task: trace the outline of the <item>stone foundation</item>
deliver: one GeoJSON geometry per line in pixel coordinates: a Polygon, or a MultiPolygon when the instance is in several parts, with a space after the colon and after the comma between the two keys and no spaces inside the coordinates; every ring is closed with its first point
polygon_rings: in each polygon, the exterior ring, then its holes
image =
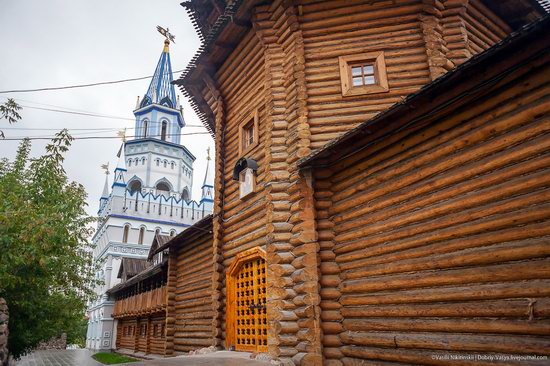
{"type": "Polygon", "coordinates": [[[40,342],[38,346],[35,348],[38,350],[52,350],[59,349],[57,350],[66,349],[67,345],[67,338],[66,333],[62,333],[60,337],[55,337],[45,342],[40,342]]]}
{"type": "Polygon", "coordinates": [[[0,298],[0,366],[5,366],[9,365],[8,339],[8,324],[9,316],[8,307],[6,301],[2,298],[0,298]]]}

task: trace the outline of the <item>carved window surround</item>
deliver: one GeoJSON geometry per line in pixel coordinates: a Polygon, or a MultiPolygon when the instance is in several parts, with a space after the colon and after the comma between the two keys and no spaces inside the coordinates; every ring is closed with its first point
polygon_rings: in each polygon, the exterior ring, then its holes
{"type": "Polygon", "coordinates": [[[339,57],[339,63],[341,82],[342,96],[353,96],[377,93],[388,92],[389,90],[385,62],[384,51],[372,52],[339,57]]]}

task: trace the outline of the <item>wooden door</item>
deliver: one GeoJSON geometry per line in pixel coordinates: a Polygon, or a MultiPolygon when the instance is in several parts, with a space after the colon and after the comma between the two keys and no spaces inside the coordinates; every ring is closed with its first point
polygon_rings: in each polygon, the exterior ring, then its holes
{"type": "Polygon", "coordinates": [[[234,346],[236,351],[263,352],[267,352],[267,319],[266,296],[266,262],[264,257],[258,256],[252,257],[248,256],[237,263],[230,272],[228,276],[228,287],[229,291],[228,298],[228,344],[234,346]]]}

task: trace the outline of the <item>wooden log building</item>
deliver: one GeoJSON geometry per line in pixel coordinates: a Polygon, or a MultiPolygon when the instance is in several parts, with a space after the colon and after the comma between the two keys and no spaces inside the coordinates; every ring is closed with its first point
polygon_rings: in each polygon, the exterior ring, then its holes
{"type": "Polygon", "coordinates": [[[167,252],[164,356],[168,356],[207,346],[243,351],[266,352],[287,365],[430,365],[547,364],[550,353],[550,143],[548,50],[550,21],[541,5],[531,0],[327,0],[226,1],[204,0],[184,2],[204,44],[180,79],[176,81],[216,140],[215,213],[152,251],[167,252]]]}

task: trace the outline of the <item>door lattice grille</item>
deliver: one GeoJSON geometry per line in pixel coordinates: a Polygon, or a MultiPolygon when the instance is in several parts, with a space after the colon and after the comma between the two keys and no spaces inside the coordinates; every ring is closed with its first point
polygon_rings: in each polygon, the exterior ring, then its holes
{"type": "Polygon", "coordinates": [[[267,352],[267,322],[266,299],[266,262],[261,257],[244,263],[235,277],[236,321],[236,349],[245,351],[267,352]]]}

